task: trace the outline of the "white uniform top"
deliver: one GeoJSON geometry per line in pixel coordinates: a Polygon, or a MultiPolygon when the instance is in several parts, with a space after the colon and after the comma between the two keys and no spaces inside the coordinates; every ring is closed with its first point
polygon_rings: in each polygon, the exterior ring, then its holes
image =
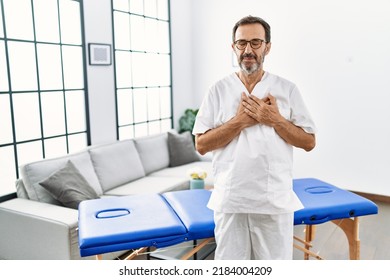
{"type": "MultiPolygon", "coordinates": [[[[215,211],[226,213],[249,213],[274,214],[291,212],[301,209],[302,205],[292,189],[293,146],[285,142],[275,131],[273,127],[258,124],[245,129],[225,147],[213,151],[214,188],[208,206],[215,211]]],[[[197,115],[192,134],[201,134],[209,130],[220,126],[235,116],[241,99],[242,92],[249,93],[235,72],[212,85],[205,97],[197,115]]],[[[316,128],[296,86],[288,80],[266,72],[261,80],[254,88],[252,94],[261,99],[271,93],[276,99],[279,111],[283,117],[310,133],[316,133],[316,128]]]]}

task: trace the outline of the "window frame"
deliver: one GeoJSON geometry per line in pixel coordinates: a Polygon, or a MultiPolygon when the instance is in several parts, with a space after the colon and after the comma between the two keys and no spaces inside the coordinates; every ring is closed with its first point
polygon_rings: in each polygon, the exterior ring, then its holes
{"type": "MultiPolygon", "coordinates": [[[[0,96],[7,96],[9,99],[10,115],[10,120],[12,128],[12,141],[7,141],[0,144],[0,148],[9,147],[13,148],[14,162],[9,164],[14,164],[14,179],[17,180],[20,176],[19,165],[21,164],[18,149],[19,145],[38,141],[41,148],[41,159],[47,158],[47,140],[56,139],[64,139],[66,154],[70,153],[69,137],[75,135],[85,135],[85,145],[89,146],[91,142],[88,94],[86,57],[83,0],[68,0],[79,4],[80,20],[80,42],[76,44],[63,42],[61,25],[64,21],[61,18],[61,4],[61,0],[56,1],[58,25],[58,33],[59,37],[58,42],[41,41],[37,40],[37,31],[35,23],[36,15],[34,12],[34,0],[30,1],[32,24],[33,39],[7,38],[7,22],[6,20],[3,0],[0,1],[2,31],[3,33],[0,42],[4,43],[5,66],[7,74],[7,90],[0,90],[0,96]],[[37,85],[35,89],[25,90],[13,90],[9,48],[9,44],[14,42],[25,44],[32,44],[35,52],[35,72],[37,85]],[[31,139],[17,139],[16,127],[15,106],[14,101],[15,95],[29,94],[36,93],[38,100],[39,124],[40,128],[39,135],[41,136],[31,139]],[[59,47],[61,78],[61,83],[60,88],[54,89],[42,89],[40,85],[40,76],[38,50],[41,44],[46,45],[54,45],[59,47]],[[64,109],[64,133],[59,133],[47,136],[44,131],[44,110],[43,106],[42,95],[49,92],[57,92],[61,95],[64,109]],[[83,72],[79,78],[81,87],[73,88],[68,87],[65,83],[64,72],[65,71],[63,50],[65,46],[75,47],[79,47],[81,52],[81,61],[76,61],[80,66],[83,72]],[[68,127],[69,123],[67,119],[67,107],[66,98],[73,91],[83,91],[81,97],[84,103],[85,125],[81,131],[70,131],[68,127]]],[[[0,202],[8,200],[16,197],[16,191],[9,194],[7,190],[1,191],[0,185],[0,202]]]]}
{"type": "MultiPolygon", "coordinates": [[[[118,10],[114,9],[114,0],[111,0],[112,18],[113,54],[114,65],[115,63],[114,72],[115,94],[116,118],[116,124],[117,140],[121,140],[135,138],[152,134],[149,130],[149,124],[158,122],[160,126],[160,132],[167,131],[174,127],[173,104],[172,68],[171,26],[170,5],[170,0],[167,0],[167,19],[163,19],[158,17],[153,17],[146,15],[144,10],[143,14],[131,12],[130,1],[128,3],[129,7],[129,11],[118,10]],[[162,21],[168,23],[168,43],[169,45],[167,53],[163,53],[148,51],[145,46],[143,50],[138,49],[136,50],[131,47],[128,49],[120,49],[116,47],[115,20],[115,12],[128,14],[130,19],[131,16],[141,17],[148,20],[162,21]],[[131,86],[122,87],[118,87],[118,83],[117,76],[118,78],[117,67],[117,51],[128,52],[132,55],[133,53],[138,54],[169,55],[169,85],[164,85],[148,86],[146,82],[144,86],[134,86],[133,81],[131,86]],[[160,117],[157,119],[151,119],[147,116],[145,121],[135,121],[134,98],[134,92],[140,90],[148,91],[148,89],[169,89],[169,102],[170,112],[168,117],[160,117]],[[132,106],[132,121],[125,124],[120,124],[119,100],[118,95],[120,90],[127,90],[131,91],[132,106]],[[120,128],[129,127],[133,129],[130,137],[121,137],[120,128]],[[147,125],[147,134],[137,135],[136,128],[139,125],[147,125]],[[169,121],[169,129],[163,129],[161,125],[165,121],[169,121]]],[[[131,36],[131,26],[129,21],[129,28],[130,32],[129,36],[131,36]]],[[[156,1],[156,8],[158,8],[157,0],[156,1]]],[[[144,99],[148,99],[147,95],[144,99]]],[[[147,103],[145,107],[149,107],[147,103]]],[[[161,108],[161,101],[159,105],[161,108]]]]}

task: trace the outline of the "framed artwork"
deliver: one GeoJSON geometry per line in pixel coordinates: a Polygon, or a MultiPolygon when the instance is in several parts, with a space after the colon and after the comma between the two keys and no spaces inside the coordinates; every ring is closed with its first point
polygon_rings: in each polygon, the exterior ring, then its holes
{"type": "Polygon", "coordinates": [[[92,65],[110,65],[112,64],[111,57],[111,46],[112,45],[108,44],[89,43],[89,64],[92,65]]]}

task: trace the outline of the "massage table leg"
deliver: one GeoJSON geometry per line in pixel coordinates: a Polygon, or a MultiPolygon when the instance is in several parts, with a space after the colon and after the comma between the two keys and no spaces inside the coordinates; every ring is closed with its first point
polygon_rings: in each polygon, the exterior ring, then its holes
{"type": "Polygon", "coordinates": [[[313,245],[312,246],[312,242],[314,239],[315,229],[315,225],[306,225],[305,228],[305,235],[304,239],[294,236],[294,239],[304,244],[304,247],[298,245],[294,243],[293,246],[297,249],[303,252],[304,252],[304,260],[309,260],[310,256],[322,261],[322,257],[317,254],[316,254],[310,250],[313,245]]]}
{"type": "Polygon", "coordinates": [[[139,255],[140,254],[148,250],[148,247],[142,247],[142,248],[135,250],[123,260],[129,260],[133,259],[139,255]]]}
{"type": "MultiPolygon", "coordinates": [[[[187,260],[194,255],[209,243],[214,242],[214,237],[210,238],[208,238],[203,241],[199,244],[194,243],[194,248],[181,257],[181,260],[187,260]]],[[[125,258],[123,259],[126,260],[131,260],[138,256],[140,254],[148,250],[150,248],[146,247],[145,247],[135,250],[129,255],[125,258]]],[[[103,259],[101,254],[95,256],[96,260],[101,260],[103,259]]]]}
{"type": "Polygon", "coordinates": [[[183,256],[182,255],[181,260],[187,260],[191,257],[208,244],[214,240],[213,236],[212,238],[208,238],[203,241],[199,244],[194,247],[194,248],[183,256]]]}
{"type": "Polygon", "coordinates": [[[351,260],[356,260],[360,259],[360,250],[359,229],[359,221],[358,217],[353,217],[355,218],[351,219],[346,218],[346,219],[335,220],[331,221],[336,224],[339,228],[343,230],[348,240],[349,248],[349,255],[351,260]]]}
{"type": "MultiPolygon", "coordinates": [[[[350,260],[356,260],[360,259],[360,251],[359,228],[359,221],[358,217],[351,219],[348,218],[344,219],[332,220],[332,222],[340,228],[345,234],[347,238],[349,247],[349,252],[350,260]]],[[[314,239],[315,229],[315,225],[306,225],[305,232],[305,239],[303,240],[299,238],[294,236],[294,239],[304,244],[304,247],[294,244],[294,247],[304,252],[304,259],[308,260],[310,256],[319,259],[323,259],[319,255],[309,250],[312,246],[312,242],[314,239]]]]}
{"type": "MultiPolygon", "coordinates": [[[[143,248],[140,248],[136,250],[135,250],[130,254],[123,259],[125,260],[131,260],[138,256],[140,254],[148,250],[150,248],[146,247],[141,247],[143,248]]],[[[95,259],[98,260],[103,260],[102,254],[97,254],[99,255],[95,255],[95,259]]]]}
{"type": "MultiPolygon", "coordinates": [[[[312,246],[311,243],[314,239],[315,231],[315,226],[313,225],[306,225],[305,238],[305,249],[309,250],[312,246]]],[[[305,251],[304,258],[306,260],[310,259],[309,258],[309,254],[306,252],[305,251]]]]}

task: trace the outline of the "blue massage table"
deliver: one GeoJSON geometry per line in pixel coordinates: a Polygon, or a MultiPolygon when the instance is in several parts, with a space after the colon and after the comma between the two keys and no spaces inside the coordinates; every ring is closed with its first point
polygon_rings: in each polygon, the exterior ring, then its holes
{"type": "Polygon", "coordinates": [[[297,179],[293,180],[293,189],[303,204],[304,208],[294,213],[294,225],[306,225],[305,234],[305,238],[301,239],[294,236],[294,239],[304,244],[304,248],[294,243],[294,247],[304,252],[304,259],[308,259],[310,255],[318,259],[322,259],[319,255],[310,251],[314,237],[315,229],[315,225],[331,221],[343,231],[348,239],[350,259],[360,259],[359,221],[359,216],[378,214],[378,208],[376,204],[369,200],[349,191],[341,189],[330,184],[314,178],[306,178],[304,179],[297,179]]]}
{"type": "Polygon", "coordinates": [[[98,260],[102,253],[124,250],[137,249],[127,258],[130,259],[150,247],[165,247],[193,240],[206,239],[184,258],[185,260],[197,252],[214,238],[214,229],[213,212],[206,207],[211,192],[205,189],[170,192],[159,194],[138,195],[82,201],[79,206],[79,243],[81,256],[97,255],[98,260]]]}
{"type": "MultiPolygon", "coordinates": [[[[213,212],[206,207],[211,191],[207,190],[185,190],[158,194],[153,194],[116,197],[82,201],[79,206],[79,247],[81,256],[88,256],[95,255],[99,260],[102,253],[133,249],[133,253],[126,258],[130,259],[151,247],[161,248],[193,240],[204,240],[181,258],[188,259],[214,239],[214,229],[213,212]]],[[[321,260],[321,257],[310,251],[311,243],[314,237],[314,225],[332,221],[344,231],[348,239],[350,251],[350,259],[360,259],[360,243],[358,235],[358,216],[378,214],[378,207],[371,201],[353,193],[339,188],[317,179],[307,178],[305,179],[294,179],[293,184],[294,190],[303,204],[305,208],[294,213],[294,225],[306,225],[306,235],[304,239],[293,237],[298,241],[304,244],[304,247],[294,244],[296,248],[303,251],[306,259],[311,256],[321,260]]]]}

